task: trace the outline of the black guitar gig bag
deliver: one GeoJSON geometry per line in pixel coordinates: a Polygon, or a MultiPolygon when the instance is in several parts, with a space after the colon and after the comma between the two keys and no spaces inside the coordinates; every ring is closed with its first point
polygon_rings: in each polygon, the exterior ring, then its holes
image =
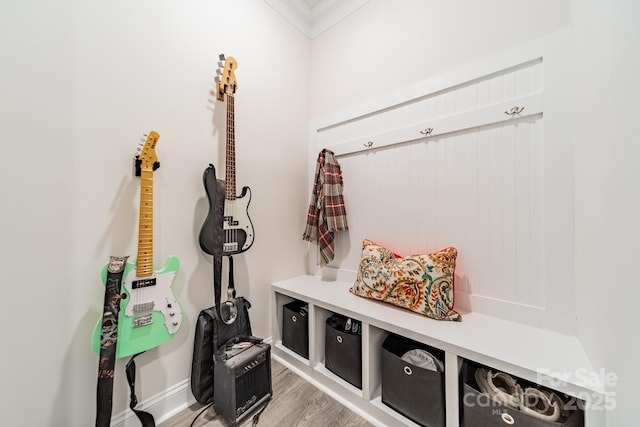
{"type": "Polygon", "coordinates": [[[238,314],[234,324],[226,325],[218,320],[214,306],[200,311],[197,321],[196,326],[191,374],[191,391],[196,400],[202,404],[212,403],[214,399],[214,356],[217,350],[234,337],[251,336],[251,329],[248,311],[250,304],[246,299],[240,297],[235,300],[238,308],[238,314]]]}

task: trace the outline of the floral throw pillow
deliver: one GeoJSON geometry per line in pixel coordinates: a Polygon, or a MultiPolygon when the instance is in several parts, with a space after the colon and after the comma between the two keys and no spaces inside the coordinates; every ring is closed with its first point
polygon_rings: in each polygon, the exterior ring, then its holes
{"type": "Polygon", "coordinates": [[[393,304],[438,320],[462,321],[461,315],[453,309],[454,289],[454,274],[457,251],[453,246],[431,254],[401,257],[365,238],[362,244],[362,254],[355,283],[349,291],[353,294],[393,304]]]}

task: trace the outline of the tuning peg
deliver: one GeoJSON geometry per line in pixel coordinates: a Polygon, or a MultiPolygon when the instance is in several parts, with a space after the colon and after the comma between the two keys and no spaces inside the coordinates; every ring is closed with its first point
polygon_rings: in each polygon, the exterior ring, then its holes
{"type": "Polygon", "coordinates": [[[223,68],[224,68],[224,64],[221,62],[219,62],[217,63],[218,67],[223,68]]]}
{"type": "Polygon", "coordinates": [[[225,56],[222,52],[219,56],[219,58],[222,62],[223,61],[225,60],[225,56]]]}
{"type": "Polygon", "coordinates": [[[216,83],[220,83],[221,82],[221,78],[219,76],[215,76],[214,79],[214,80],[216,83]]]}
{"type": "Polygon", "coordinates": [[[221,76],[222,75],[222,71],[221,69],[217,69],[216,71],[216,75],[217,74],[221,76]]]}

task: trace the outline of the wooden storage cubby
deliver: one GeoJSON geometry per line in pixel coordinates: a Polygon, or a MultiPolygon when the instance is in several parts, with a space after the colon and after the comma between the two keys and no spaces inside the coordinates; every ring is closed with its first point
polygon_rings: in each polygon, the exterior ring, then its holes
{"type": "MultiPolygon", "coordinates": [[[[382,426],[416,426],[416,424],[383,403],[381,397],[381,351],[383,342],[390,332],[444,351],[445,373],[446,427],[459,427],[459,376],[465,359],[509,373],[532,382],[542,379],[545,384],[556,384],[555,390],[570,396],[592,396],[596,399],[603,394],[603,389],[595,383],[583,384],[578,379],[545,377],[546,373],[565,373],[583,369],[594,372],[576,337],[508,321],[477,313],[463,313],[463,322],[436,321],[392,305],[352,295],[349,291],[352,283],[333,280],[326,281],[316,276],[301,276],[271,284],[273,358],[374,424],[382,426]],[[324,365],[325,339],[325,322],[334,312],[362,321],[362,389],[358,389],[326,369],[324,365]],[[305,359],[282,345],[282,306],[297,299],[309,304],[309,359],[305,359]]],[[[585,427],[603,426],[604,411],[588,408],[588,401],[585,413],[585,427]]]]}

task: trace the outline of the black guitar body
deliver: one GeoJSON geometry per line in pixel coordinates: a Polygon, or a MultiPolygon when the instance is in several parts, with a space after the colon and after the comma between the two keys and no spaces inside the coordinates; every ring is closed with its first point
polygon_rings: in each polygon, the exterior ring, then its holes
{"type": "Polygon", "coordinates": [[[199,238],[199,243],[202,250],[209,255],[214,255],[214,241],[215,229],[220,226],[214,223],[213,216],[214,215],[213,208],[216,204],[216,197],[224,197],[224,194],[220,194],[216,191],[217,187],[217,180],[214,166],[210,164],[203,174],[203,182],[209,205],[209,210],[206,218],[200,231],[199,238]]]}
{"type": "MultiPolygon", "coordinates": [[[[234,201],[225,200],[223,255],[233,255],[242,253],[249,249],[253,243],[254,237],[253,225],[248,215],[248,207],[251,197],[250,188],[245,186],[242,190],[241,195],[234,201]]],[[[224,197],[224,194],[216,195],[216,180],[215,169],[212,164],[203,173],[203,182],[209,203],[209,212],[200,232],[199,239],[199,243],[202,250],[209,255],[213,255],[214,246],[213,241],[216,224],[214,224],[211,218],[212,214],[212,206],[215,206],[216,197],[224,197]]]]}

